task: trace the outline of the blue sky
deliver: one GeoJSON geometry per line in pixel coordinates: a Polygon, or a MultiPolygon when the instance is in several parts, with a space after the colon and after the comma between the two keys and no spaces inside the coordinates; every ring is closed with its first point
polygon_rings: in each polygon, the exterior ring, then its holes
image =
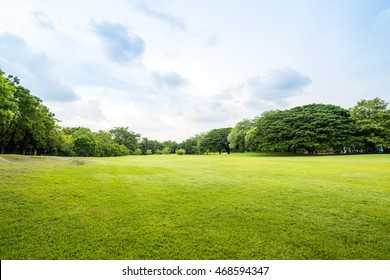
{"type": "Polygon", "coordinates": [[[2,4],[0,12],[0,68],[8,74],[17,75],[23,84],[43,100],[62,122],[62,126],[86,126],[95,131],[100,129],[107,130],[116,126],[124,126],[151,139],[180,141],[196,134],[215,128],[233,126],[244,118],[252,118],[270,109],[283,109],[310,103],[328,103],[350,108],[359,100],[379,97],[390,102],[390,2],[377,0],[325,1],[200,0],[138,0],[84,1],[13,0],[2,4]]]}

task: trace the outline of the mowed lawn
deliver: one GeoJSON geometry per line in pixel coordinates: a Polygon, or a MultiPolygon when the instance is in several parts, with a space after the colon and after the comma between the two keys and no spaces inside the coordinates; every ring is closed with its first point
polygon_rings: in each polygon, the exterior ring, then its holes
{"type": "Polygon", "coordinates": [[[233,154],[229,155],[180,156],[176,155],[133,156],[114,158],[70,158],[52,157],[0,156],[0,259],[363,259],[390,259],[390,155],[316,156],[266,156],[259,154],[233,154]]]}

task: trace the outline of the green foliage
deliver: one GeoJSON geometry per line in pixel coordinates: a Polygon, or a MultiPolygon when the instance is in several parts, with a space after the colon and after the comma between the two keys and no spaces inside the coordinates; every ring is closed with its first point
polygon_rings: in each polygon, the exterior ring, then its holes
{"type": "Polygon", "coordinates": [[[171,147],[167,146],[163,148],[162,153],[163,154],[170,154],[171,152],[171,147]]]}
{"type": "Polygon", "coordinates": [[[148,155],[152,155],[152,151],[153,150],[149,149],[147,150],[146,150],[145,154],[148,155]]]}
{"type": "Polygon", "coordinates": [[[32,150],[39,151],[39,153],[56,153],[57,149],[56,145],[58,143],[56,131],[56,123],[57,121],[47,107],[43,105],[40,99],[30,94],[30,91],[19,84],[19,78],[11,76],[4,77],[4,72],[0,71],[0,153],[18,153],[25,154],[27,150],[32,154],[32,150]]]}
{"type": "Polygon", "coordinates": [[[370,100],[362,100],[357,103],[357,105],[350,109],[350,113],[351,117],[356,123],[358,135],[362,137],[365,145],[365,148],[370,151],[376,151],[377,147],[390,147],[390,108],[388,103],[378,98],[375,98],[370,100]]]}
{"type": "Polygon", "coordinates": [[[143,154],[147,154],[147,151],[150,150],[152,154],[159,150],[163,149],[163,144],[155,140],[149,140],[148,138],[144,137],[143,136],[142,140],[139,145],[141,149],[143,154]]]}
{"type": "Polygon", "coordinates": [[[96,145],[95,156],[99,156],[103,157],[112,155],[113,153],[111,150],[112,146],[111,148],[112,143],[111,134],[107,132],[100,130],[95,135],[95,141],[96,145]]]}
{"type": "Polygon", "coordinates": [[[142,155],[142,150],[140,148],[136,148],[138,149],[136,149],[135,148],[134,155],[142,155]]]}
{"type": "Polygon", "coordinates": [[[162,149],[162,153],[165,154],[169,151],[169,153],[174,153],[178,147],[178,144],[174,141],[169,140],[167,141],[162,142],[162,146],[160,146],[164,149],[162,149]]]}
{"type": "Polygon", "coordinates": [[[87,135],[86,134],[82,134],[76,138],[74,142],[75,150],[75,154],[78,156],[91,156],[95,155],[95,151],[96,145],[94,141],[87,135]]]}
{"type": "Polygon", "coordinates": [[[138,144],[140,136],[140,135],[134,132],[130,131],[129,131],[128,127],[115,127],[109,131],[112,137],[114,143],[117,143],[118,145],[122,145],[126,146],[129,150],[135,150],[138,148],[138,144]]]}
{"type": "Polygon", "coordinates": [[[187,154],[201,154],[200,147],[200,145],[205,135],[205,133],[201,134],[198,134],[194,136],[187,139],[178,145],[182,148],[185,149],[187,154]]]}
{"type": "Polygon", "coordinates": [[[0,70],[0,147],[2,152],[4,148],[3,147],[4,138],[6,137],[7,131],[12,122],[14,116],[18,110],[18,106],[17,101],[14,96],[16,90],[11,81],[3,76],[4,72],[0,70]]]}
{"type": "Polygon", "coordinates": [[[130,150],[124,145],[122,145],[124,144],[120,145],[120,154],[121,156],[128,155],[130,154],[130,150]]]}
{"type": "Polygon", "coordinates": [[[58,132],[59,146],[58,144],[59,153],[60,155],[69,156],[73,156],[75,152],[74,151],[74,139],[73,135],[64,133],[63,130],[59,130],[58,132]]]}
{"type": "Polygon", "coordinates": [[[229,142],[227,138],[230,132],[231,132],[231,128],[221,128],[219,129],[214,129],[205,134],[205,135],[200,143],[200,151],[201,153],[212,152],[217,152],[220,154],[224,151],[226,151],[230,155],[230,151],[229,142]]]}
{"type": "Polygon", "coordinates": [[[246,144],[246,140],[245,138],[247,133],[254,127],[255,123],[253,120],[248,120],[246,119],[236,124],[236,126],[232,129],[228,135],[227,140],[229,144],[230,149],[232,149],[237,152],[243,152],[246,150],[250,150],[249,148],[249,144],[246,144]]]}
{"type": "MultiPolygon", "coordinates": [[[[255,126],[246,132],[245,137],[245,146],[248,151],[260,151],[260,140],[258,136],[257,138],[257,127],[255,126]]],[[[256,122],[257,124],[257,119],[256,122]]]]}
{"type": "Polygon", "coordinates": [[[256,121],[256,136],[258,137],[259,145],[262,150],[279,151],[297,151],[302,149],[312,154],[320,150],[329,150],[327,149],[341,150],[343,147],[352,145],[357,142],[354,136],[354,127],[347,110],[335,105],[313,104],[296,107],[289,110],[279,111],[280,110],[266,112],[256,121]]]}
{"type": "Polygon", "coordinates": [[[180,148],[176,150],[176,154],[178,155],[182,155],[186,154],[186,150],[182,148],[180,148]]]}

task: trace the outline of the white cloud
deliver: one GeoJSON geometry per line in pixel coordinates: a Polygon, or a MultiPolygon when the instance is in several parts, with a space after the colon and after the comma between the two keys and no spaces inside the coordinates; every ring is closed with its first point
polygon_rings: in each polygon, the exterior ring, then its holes
{"type": "Polygon", "coordinates": [[[145,14],[149,16],[167,24],[175,28],[176,28],[186,32],[187,28],[185,24],[182,20],[178,18],[163,12],[151,8],[143,1],[137,1],[136,3],[136,7],[145,14]]]}
{"type": "Polygon", "coordinates": [[[264,105],[285,106],[287,105],[287,99],[304,93],[303,88],[311,83],[311,79],[307,76],[302,74],[291,68],[285,68],[281,69],[270,70],[265,76],[255,76],[240,84],[229,88],[214,96],[214,99],[219,100],[223,100],[242,104],[246,106],[255,107],[264,107],[264,105]]]}
{"type": "Polygon", "coordinates": [[[98,23],[94,21],[90,24],[92,28],[103,44],[110,57],[112,60],[120,63],[133,62],[139,59],[144,52],[145,48],[145,43],[143,39],[137,35],[132,33],[125,25],[117,23],[112,23],[104,21],[98,23]]]}
{"type": "Polygon", "coordinates": [[[33,16],[35,23],[39,26],[43,28],[45,28],[51,31],[55,31],[55,25],[53,21],[45,14],[41,12],[37,11],[36,11],[29,13],[33,16]]]}
{"type": "Polygon", "coordinates": [[[374,26],[379,27],[390,27],[390,8],[389,8],[382,10],[378,15],[375,21],[374,26]]]}
{"type": "Polygon", "coordinates": [[[207,39],[207,46],[212,47],[214,47],[219,46],[220,42],[220,40],[219,36],[215,33],[214,33],[210,35],[209,35],[207,39]]]}
{"type": "Polygon", "coordinates": [[[21,76],[22,80],[22,85],[23,85],[31,90],[33,94],[41,98],[45,101],[56,101],[69,102],[79,99],[79,96],[74,92],[72,88],[65,84],[55,75],[54,70],[55,64],[53,60],[48,57],[45,53],[36,53],[32,52],[27,43],[20,37],[10,33],[2,33],[0,36],[0,59],[1,65],[7,73],[17,76],[21,76]]]}
{"type": "Polygon", "coordinates": [[[155,71],[154,70],[151,74],[154,81],[157,86],[161,88],[162,87],[167,87],[172,89],[174,88],[178,88],[187,84],[188,82],[187,80],[182,77],[182,76],[175,72],[166,72],[162,73],[155,71]]]}

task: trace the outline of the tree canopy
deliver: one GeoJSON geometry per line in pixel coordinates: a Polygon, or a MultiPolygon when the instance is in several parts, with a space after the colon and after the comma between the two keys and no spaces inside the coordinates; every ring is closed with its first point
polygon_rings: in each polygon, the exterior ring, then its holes
{"type": "Polygon", "coordinates": [[[375,151],[378,146],[385,147],[390,147],[390,111],[389,104],[383,100],[377,98],[369,100],[361,100],[352,108],[350,110],[351,119],[355,121],[357,127],[358,135],[361,136],[367,149],[371,151],[375,151]]]}
{"type": "Polygon", "coordinates": [[[330,149],[341,150],[346,146],[353,145],[357,141],[354,135],[354,123],[349,117],[348,110],[342,108],[334,105],[314,104],[299,106],[289,110],[279,111],[280,110],[266,112],[256,121],[256,135],[258,139],[260,150],[291,151],[304,150],[311,155],[320,150],[328,150],[330,149]]]}
{"type": "Polygon", "coordinates": [[[45,151],[51,152],[55,149],[56,125],[57,121],[54,116],[38,97],[31,95],[29,90],[19,84],[19,79],[12,76],[4,77],[4,72],[0,71],[0,147],[2,152],[25,154],[26,150],[45,151]]]}
{"type": "Polygon", "coordinates": [[[214,129],[205,134],[205,135],[200,144],[200,149],[201,153],[210,152],[217,152],[220,154],[224,151],[226,151],[230,155],[230,151],[229,142],[227,138],[230,132],[231,132],[231,128],[221,128],[219,129],[214,129]]]}
{"type": "Polygon", "coordinates": [[[248,145],[246,142],[245,137],[249,130],[250,130],[254,127],[255,123],[253,120],[250,120],[246,119],[237,123],[235,127],[233,127],[228,136],[227,139],[228,140],[230,149],[232,149],[237,152],[243,152],[248,149],[248,145]]]}

